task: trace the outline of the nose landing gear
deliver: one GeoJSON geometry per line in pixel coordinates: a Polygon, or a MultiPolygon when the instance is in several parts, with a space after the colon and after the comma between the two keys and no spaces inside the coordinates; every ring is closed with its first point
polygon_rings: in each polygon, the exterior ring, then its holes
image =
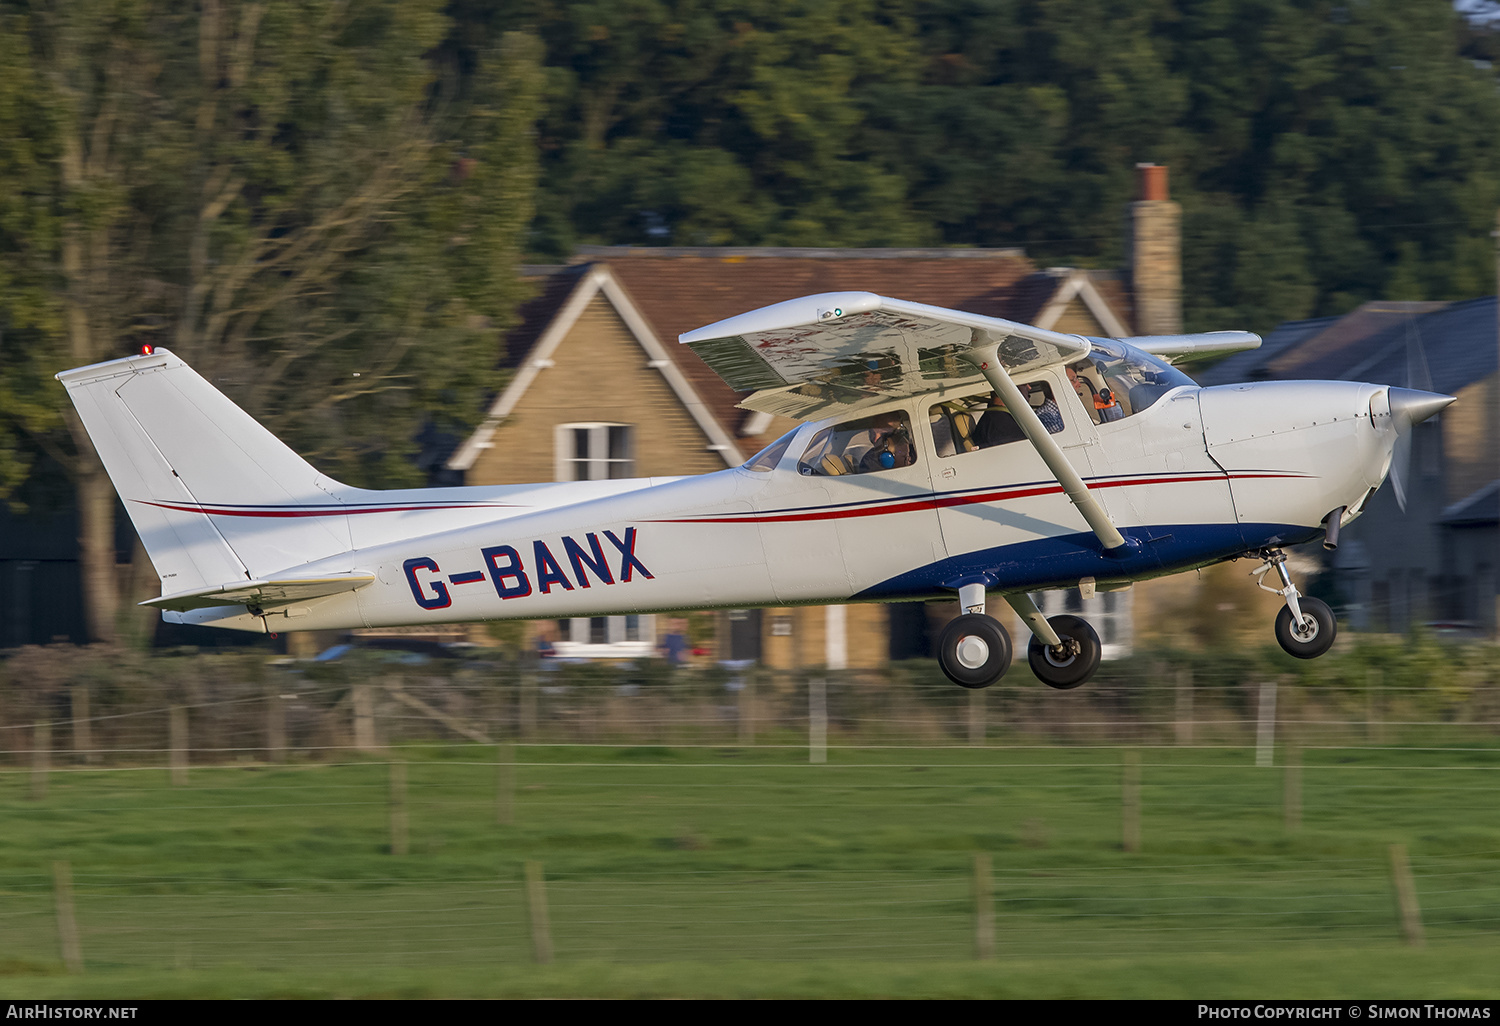
{"type": "Polygon", "coordinates": [[[1286,568],[1286,554],[1278,549],[1265,549],[1256,554],[1264,564],[1252,572],[1260,588],[1283,598],[1286,604],[1278,614],[1275,624],[1275,635],[1279,645],[1289,654],[1297,658],[1308,659],[1315,658],[1327,652],[1336,638],[1336,622],[1330,608],[1321,600],[1299,594],[1286,568]],[[1264,575],[1274,567],[1284,587],[1277,589],[1264,585],[1264,575]]]}

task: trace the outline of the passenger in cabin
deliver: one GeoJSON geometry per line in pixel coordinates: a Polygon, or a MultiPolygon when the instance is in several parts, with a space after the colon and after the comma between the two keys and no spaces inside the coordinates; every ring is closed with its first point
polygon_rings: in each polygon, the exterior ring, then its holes
{"type": "Polygon", "coordinates": [[[974,432],[974,441],[980,449],[1006,444],[1024,439],[1024,433],[1017,424],[1014,418],[1005,408],[1003,400],[998,393],[992,393],[989,408],[981,418],[974,432]]]}
{"type": "Polygon", "coordinates": [[[1120,420],[1124,415],[1124,411],[1116,400],[1110,388],[1102,385],[1097,388],[1090,374],[1098,374],[1087,362],[1079,364],[1066,366],[1066,374],[1095,425],[1120,420]]]}
{"type": "Polygon", "coordinates": [[[1116,400],[1111,390],[1107,387],[1099,390],[1094,397],[1094,408],[1099,423],[1107,423],[1123,419],[1124,411],[1116,400]]]}
{"type": "Polygon", "coordinates": [[[1097,394],[1093,383],[1086,377],[1079,373],[1079,368],[1073,365],[1068,365],[1065,369],[1069,381],[1094,423],[1100,423],[1100,416],[1097,410],[1097,394]]]}
{"type": "Polygon", "coordinates": [[[1059,407],[1044,384],[1039,382],[1021,386],[1022,393],[1026,395],[1038,418],[1049,433],[1055,434],[1061,432],[1065,426],[1059,407]]]}

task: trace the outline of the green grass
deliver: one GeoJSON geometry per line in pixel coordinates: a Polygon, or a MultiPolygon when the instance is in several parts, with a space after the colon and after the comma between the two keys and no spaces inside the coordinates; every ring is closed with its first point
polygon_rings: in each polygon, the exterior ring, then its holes
{"type": "Polygon", "coordinates": [[[1500,750],[1310,749],[1302,754],[1302,829],[1289,834],[1282,821],[1283,770],[1254,767],[1252,751],[1232,749],[1143,749],[1141,851],[1121,847],[1121,752],[1095,748],[832,749],[827,765],[808,765],[805,749],[519,747],[510,825],[496,824],[497,771],[493,747],[407,748],[409,855],[389,855],[389,772],[385,762],[194,768],[188,786],[171,788],[163,768],[55,771],[45,800],[30,800],[26,771],[0,772],[0,989],[9,996],[326,996],[1495,997],[1500,986],[1500,750]],[[1427,949],[1401,944],[1386,853],[1391,842],[1407,845],[1423,909],[1427,949]],[[87,973],[61,973],[50,865],[70,861],[87,973]],[[521,867],[529,859],[544,865],[556,963],[534,966],[521,867]],[[974,962],[973,858],[982,851],[992,857],[997,960],[974,962]]]}

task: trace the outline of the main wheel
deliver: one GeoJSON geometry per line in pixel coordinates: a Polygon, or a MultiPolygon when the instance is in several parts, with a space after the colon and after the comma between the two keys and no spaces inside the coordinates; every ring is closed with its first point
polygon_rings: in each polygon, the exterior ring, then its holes
{"type": "Polygon", "coordinates": [[[1328,605],[1319,599],[1303,596],[1298,599],[1303,616],[1303,624],[1294,629],[1290,607],[1283,606],[1275,621],[1275,636],[1281,647],[1289,654],[1297,658],[1310,659],[1320,656],[1328,651],[1336,637],[1336,621],[1328,605]]]}
{"type": "Polygon", "coordinates": [[[1028,659],[1033,672],[1039,680],[1051,687],[1063,690],[1075,688],[1088,681],[1098,668],[1101,659],[1102,645],[1096,632],[1085,620],[1071,615],[1060,615],[1049,618],[1048,622],[1061,639],[1064,651],[1060,652],[1033,636],[1028,649],[1028,659]]]}
{"type": "Polygon", "coordinates": [[[945,627],[939,639],[938,661],[945,675],[954,682],[964,687],[974,689],[987,687],[999,680],[1009,667],[1012,656],[1012,645],[1009,635],[1000,623],[988,615],[971,613],[959,616],[945,627]]]}

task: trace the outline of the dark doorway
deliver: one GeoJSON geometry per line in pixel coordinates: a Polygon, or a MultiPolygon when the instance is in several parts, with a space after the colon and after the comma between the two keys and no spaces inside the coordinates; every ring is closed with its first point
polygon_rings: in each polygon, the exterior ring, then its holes
{"type": "Polygon", "coordinates": [[[728,611],[729,631],[729,650],[727,656],[730,661],[758,661],[761,657],[761,631],[762,609],[733,609],[728,611]]]}

